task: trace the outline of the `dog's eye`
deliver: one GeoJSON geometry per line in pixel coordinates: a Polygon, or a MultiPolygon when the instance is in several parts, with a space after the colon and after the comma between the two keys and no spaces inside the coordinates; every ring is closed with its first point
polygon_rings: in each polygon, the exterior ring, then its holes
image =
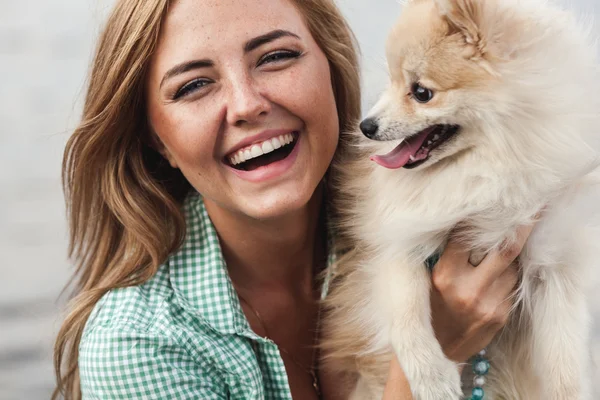
{"type": "Polygon", "coordinates": [[[415,99],[417,101],[421,103],[426,103],[430,101],[433,97],[434,95],[433,91],[420,85],[419,83],[414,83],[411,88],[411,91],[412,95],[415,99]]]}

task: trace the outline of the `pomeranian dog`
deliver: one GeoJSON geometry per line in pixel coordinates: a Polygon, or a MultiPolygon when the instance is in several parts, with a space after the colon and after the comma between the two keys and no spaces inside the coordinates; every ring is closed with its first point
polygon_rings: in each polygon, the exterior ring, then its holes
{"type": "Polygon", "coordinates": [[[517,260],[521,274],[509,322],[487,349],[491,367],[484,389],[486,399],[560,400],[591,399],[589,333],[590,318],[584,290],[600,264],[600,78],[596,50],[588,29],[577,22],[573,14],[543,0],[414,0],[406,2],[386,47],[391,84],[360,127],[363,132],[349,133],[332,172],[337,201],[334,206],[342,248],[348,250],[338,263],[329,297],[324,332],[326,366],[353,378],[353,400],[381,399],[391,356],[397,355],[417,400],[459,399],[470,383],[460,377],[458,365],[446,358],[430,324],[430,273],[424,264],[430,256],[441,253],[451,237],[471,250],[472,259],[510,247],[515,242],[517,227],[531,223],[540,210],[545,209],[517,260]]]}

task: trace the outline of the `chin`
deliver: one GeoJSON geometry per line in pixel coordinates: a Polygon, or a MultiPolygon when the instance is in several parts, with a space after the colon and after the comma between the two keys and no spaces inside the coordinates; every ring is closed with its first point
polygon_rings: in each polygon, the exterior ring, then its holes
{"type": "Polygon", "coordinates": [[[280,187],[271,190],[267,193],[249,197],[241,197],[236,201],[238,209],[244,214],[251,218],[258,220],[272,220],[285,217],[293,214],[306,208],[316,191],[307,189],[295,187],[280,187]]]}
{"type": "Polygon", "coordinates": [[[600,70],[595,43],[573,16],[543,0],[426,0],[407,2],[387,46],[392,85],[354,134],[354,146],[346,148],[334,165],[336,191],[333,196],[337,234],[346,240],[343,247],[351,249],[336,266],[337,279],[328,296],[322,347],[333,373],[342,373],[357,378],[352,398],[381,399],[391,357],[396,356],[403,366],[415,398],[458,400],[473,389],[473,376],[462,382],[458,365],[444,355],[429,320],[432,276],[425,263],[443,252],[449,240],[459,241],[475,266],[489,253],[510,250],[515,254],[505,263],[518,263],[521,277],[514,295],[515,305],[501,334],[488,345],[486,357],[492,365],[483,387],[486,399],[592,399],[589,359],[589,283],[600,279],[600,263],[597,256],[600,239],[600,98],[600,70]],[[533,223],[544,209],[525,246],[514,249],[518,228],[533,223]]]}

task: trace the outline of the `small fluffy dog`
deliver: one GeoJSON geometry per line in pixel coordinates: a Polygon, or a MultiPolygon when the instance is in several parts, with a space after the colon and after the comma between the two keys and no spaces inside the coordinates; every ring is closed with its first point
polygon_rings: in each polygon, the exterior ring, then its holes
{"type": "Polygon", "coordinates": [[[440,253],[451,236],[470,248],[473,259],[514,244],[517,226],[528,224],[541,209],[545,210],[518,259],[521,276],[510,321],[487,350],[492,367],[485,386],[486,399],[560,400],[590,399],[589,321],[584,290],[600,261],[600,101],[600,78],[595,49],[589,34],[570,13],[543,0],[414,0],[407,2],[386,46],[391,85],[360,128],[365,134],[351,133],[334,169],[340,237],[348,252],[340,259],[330,297],[324,335],[328,365],[353,377],[353,400],[381,399],[391,356],[397,355],[417,400],[459,399],[469,382],[462,386],[457,365],[445,357],[432,329],[430,318],[430,275],[424,263],[433,254],[440,253]]]}

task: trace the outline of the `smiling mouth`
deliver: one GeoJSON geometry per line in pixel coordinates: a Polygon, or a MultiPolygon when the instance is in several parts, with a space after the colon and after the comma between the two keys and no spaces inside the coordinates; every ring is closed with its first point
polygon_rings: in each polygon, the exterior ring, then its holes
{"type": "Polygon", "coordinates": [[[460,131],[460,126],[456,125],[433,125],[403,140],[402,143],[389,153],[381,156],[377,155],[371,158],[376,163],[388,169],[396,169],[400,168],[413,169],[425,163],[429,159],[431,152],[452,139],[460,131]]]}
{"type": "Polygon", "coordinates": [[[225,157],[225,163],[235,169],[243,171],[252,171],[285,159],[289,156],[295,147],[298,141],[299,132],[295,131],[253,145],[237,151],[225,157]]]}

